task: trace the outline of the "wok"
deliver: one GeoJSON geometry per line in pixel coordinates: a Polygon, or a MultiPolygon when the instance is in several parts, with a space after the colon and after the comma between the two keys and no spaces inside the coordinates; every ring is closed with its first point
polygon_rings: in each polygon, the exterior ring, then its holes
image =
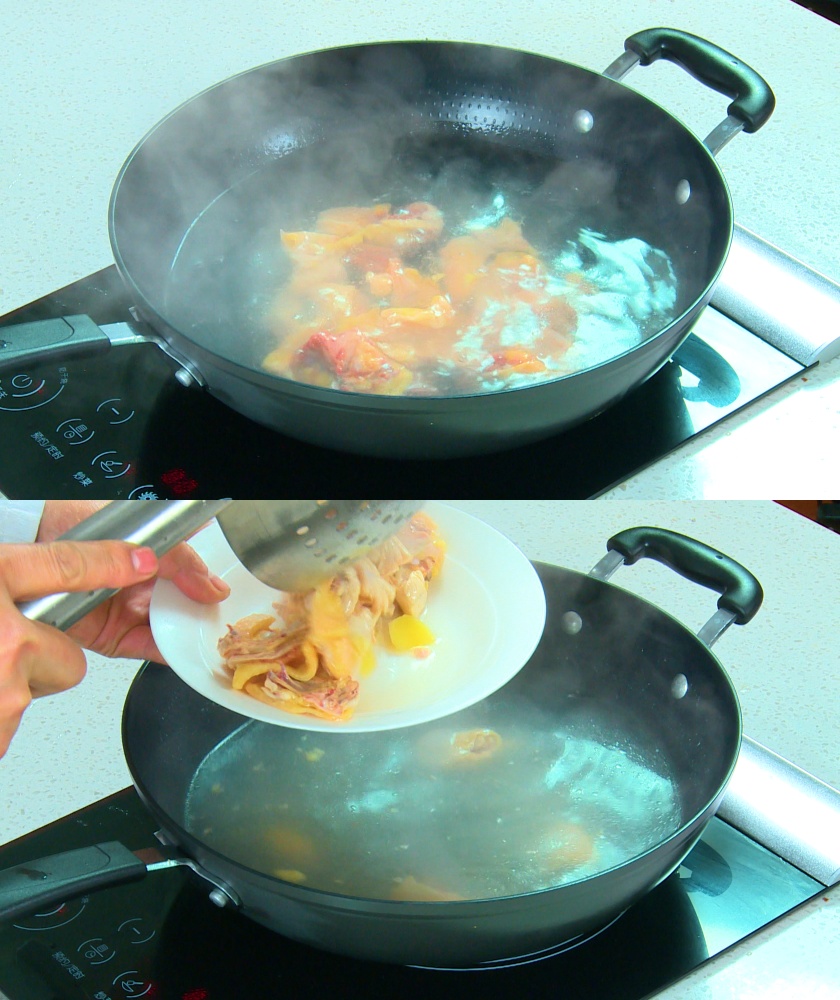
{"type": "Polygon", "coordinates": [[[178,381],[201,386],[248,418],[303,441],[354,453],[387,457],[439,458],[491,452],[547,437],[601,413],[658,370],[674,353],[709,300],[728,253],[733,227],[732,200],[713,155],[740,130],[758,130],[772,113],[775,98],[763,78],[732,55],[704,40],[674,29],[656,27],[627,38],[624,52],[602,75],[552,58],[500,47],[455,42],[393,42],[334,48],[291,57],[234,76],[189,100],[156,125],[133,150],[116,179],[109,208],[109,232],[116,263],[143,324],[102,330],[82,315],[4,329],[3,365],[54,350],[65,356],[139,338],[156,342],[182,365],[178,381]],[[320,209],[353,203],[433,201],[454,224],[490,211],[499,196],[543,255],[559,250],[584,229],[605,234],[609,240],[640,239],[668,255],[677,279],[677,299],[673,317],[631,349],[617,343],[615,356],[563,377],[495,392],[454,391],[444,396],[387,396],[320,388],[267,372],[261,361],[277,343],[265,319],[289,273],[279,242],[279,230],[311,227],[320,209]],[[733,98],[726,118],[702,141],[662,108],[618,82],[632,68],[662,58],[675,62],[712,88],[733,98]]]}
{"type": "Polygon", "coordinates": [[[625,41],[626,52],[603,75],[544,56],[493,46],[444,42],[394,42],[335,48],[282,59],[231,78],[194,97],[157,124],[132,152],[116,180],[110,204],[109,229],[115,260],[141,315],[200,383],[231,408],[286,435],[339,450],[391,457],[447,457],[493,451],[548,436],[602,412],[668,361],[709,299],[728,252],[733,228],[732,202],[713,153],[739,130],[756,131],[771,114],[775,100],[766,83],[751,68],[705,40],[661,27],[638,33],[625,41]],[[642,343],[590,368],[542,383],[495,392],[457,392],[441,397],[386,396],[342,391],[300,383],[265,371],[260,362],[275,344],[264,319],[288,273],[279,246],[279,230],[311,228],[318,211],[336,205],[430,200],[454,221],[487,211],[499,193],[537,247],[558,248],[583,227],[618,238],[639,237],[670,256],[679,286],[674,318],[642,343]],[[723,123],[703,143],[670,114],[616,80],[638,61],[645,65],[661,57],[678,63],[709,86],[734,98],[723,123]]]}
{"type": "MultiPolygon", "coordinates": [[[[666,829],[651,816],[652,842],[609,867],[534,891],[445,901],[392,900],[308,887],[289,877],[271,875],[252,863],[256,828],[243,818],[244,840],[237,858],[212,846],[211,824],[191,822],[189,804],[202,764],[243,734],[279,753],[286,739],[288,756],[300,759],[299,733],[249,721],[197,696],[166,667],[148,663],[133,682],[123,715],[123,740],[127,762],[140,797],[161,826],[166,857],[142,861],[118,842],[22,865],[0,874],[0,917],[13,915],[110,882],[138,878],[160,865],[187,864],[208,884],[210,898],[289,938],[338,954],[393,963],[461,967],[550,947],[607,925],[674,871],[699,838],[722,797],[740,750],[741,714],[732,684],[709,647],[729,624],[748,622],[761,605],[760,583],[743,567],[699,542],[662,529],[638,527],[611,538],[607,554],[589,575],[537,563],[549,608],[545,634],[532,659],[512,682],[477,708],[448,719],[452,732],[474,724],[482,711],[503,736],[509,706],[525,707],[534,737],[582,724],[609,747],[621,746],[673,784],[679,811],[666,829]],[[656,607],[606,581],[617,566],[651,557],[721,594],[717,610],[697,636],[656,607]]],[[[395,749],[395,740],[412,739],[410,755],[422,753],[437,722],[394,733],[317,736],[331,771],[335,753],[348,765],[365,759],[374,771],[395,749]]],[[[266,757],[255,752],[227,757],[227,783],[242,785],[266,757]]],[[[543,789],[527,810],[535,819],[550,821],[562,812],[563,800],[543,789]]],[[[330,797],[331,779],[311,779],[309,802],[330,797]]],[[[294,788],[284,786],[281,767],[275,800],[294,799],[294,788]]],[[[444,825],[457,817],[458,802],[442,805],[444,825]]],[[[341,815],[351,810],[339,797],[331,806],[341,815]]],[[[393,789],[422,801],[413,784],[401,789],[393,789]]],[[[227,815],[227,802],[220,798],[218,820],[227,815]]],[[[591,778],[585,778],[578,789],[584,797],[591,778]]],[[[616,799],[634,796],[628,786],[616,799]]]]}

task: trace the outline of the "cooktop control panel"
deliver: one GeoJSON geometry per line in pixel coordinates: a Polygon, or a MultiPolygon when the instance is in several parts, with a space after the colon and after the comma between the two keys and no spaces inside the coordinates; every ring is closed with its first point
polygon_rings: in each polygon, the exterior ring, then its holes
{"type": "Polygon", "coordinates": [[[87,357],[75,357],[64,362],[29,362],[0,372],[0,416],[5,433],[15,439],[13,466],[4,470],[4,492],[11,496],[171,499],[206,495],[206,486],[191,470],[189,449],[176,450],[181,461],[169,461],[173,444],[182,435],[177,423],[169,423],[171,401],[186,395],[183,420],[202,422],[202,404],[208,401],[202,392],[189,393],[176,379],[177,365],[152,344],[119,347],[87,357]],[[165,423],[156,430],[158,412],[165,423]]]}

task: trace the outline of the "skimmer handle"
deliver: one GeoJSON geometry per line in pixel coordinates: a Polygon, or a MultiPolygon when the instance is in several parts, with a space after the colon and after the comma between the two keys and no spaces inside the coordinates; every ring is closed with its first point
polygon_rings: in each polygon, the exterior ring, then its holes
{"type": "MultiPolygon", "coordinates": [[[[62,535],[61,540],[89,541],[94,540],[119,539],[151,547],[159,557],[194,533],[230,504],[232,500],[198,501],[156,501],[118,500],[112,502],[62,535]]],[[[28,619],[52,626],[64,631],[116,592],[110,588],[91,591],[58,593],[22,603],[17,607],[28,619]]]]}

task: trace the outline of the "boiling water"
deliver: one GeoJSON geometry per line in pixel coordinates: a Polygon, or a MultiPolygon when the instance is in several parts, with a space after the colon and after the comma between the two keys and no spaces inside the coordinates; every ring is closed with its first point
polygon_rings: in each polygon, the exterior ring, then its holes
{"type": "MultiPolygon", "coordinates": [[[[394,207],[425,200],[439,207],[446,218],[446,238],[498,223],[506,217],[522,222],[524,236],[533,243],[550,274],[549,294],[569,301],[577,314],[573,345],[560,359],[547,358],[546,372],[486,376],[480,365],[456,361],[452,351],[469,359],[486,332],[480,321],[459,329],[456,343],[433,371],[424,373],[424,393],[446,396],[511,388],[584,370],[627,352],[665,328],[692,302],[697,289],[689,287],[662,238],[673,233],[661,221],[646,189],[624,191],[614,163],[596,158],[562,160],[519,137],[525,145],[494,141],[492,134],[439,123],[433,127],[385,134],[378,128],[364,130],[366,155],[348,156],[344,137],[294,151],[248,176],[213,200],[190,225],[167,276],[165,307],[168,322],[214,352],[262,371],[264,356],[277,347],[276,310],[292,269],[280,239],[281,231],[313,229],[321,209],[390,202],[394,207]],[[569,275],[584,278],[586,295],[569,275]],[[335,167],[352,162],[352,171],[335,167]]],[[[532,309],[506,309],[502,347],[531,344],[538,326],[532,309]]],[[[494,307],[491,303],[483,325],[494,326],[494,307]]],[[[424,270],[436,270],[432,262],[413,261],[424,270]]],[[[480,352],[482,365],[488,362],[487,350],[480,352]]]]}
{"type": "Polygon", "coordinates": [[[210,753],[197,772],[188,798],[186,822],[191,833],[212,848],[257,871],[311,887],[367,898],[483,898],[520,893],[579,880],[624,863],[675,833],[681,821],[677,792],[666,768],[641,759],[625,744],[597,739],[585,726],[562,727],[532,711],[515,722],[508,706],[494,718],[484,705],[444,721],[390,733],[345,736],[294,731],[268,725],[246,724],[210,753]]]}

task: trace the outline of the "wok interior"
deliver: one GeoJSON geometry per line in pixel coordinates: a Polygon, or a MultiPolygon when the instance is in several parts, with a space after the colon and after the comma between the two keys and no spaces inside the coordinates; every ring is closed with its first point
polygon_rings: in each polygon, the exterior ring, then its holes
{"type": "Polygon", "coordinates": [[[650,101],[599,75],[550,59],[498,48],[450,43],[396,43],[331,50],[285,60],[233,78],[187,103],[158,126],[133,154],[116,185],[112,202],[111,235],[118,264],[135,286],[146,312],[202,348],[255,370],[274,341],[265,329],[264,314],[288,275],[279,230],[311,227],[319,211],[337,205],[430,200],[455,224],[484,214],[500,192],[529,240],[549,253],[587,227],[613,239],[637,237],[669,254],[678,279],[678,316],[703,293],[726,254],[730,214],[727,196],[713,161],[699,141],[650,101]],[[687,181],[692,196],[681,204],[674,192],[687,181]],[[591,116],[592,128],[581,128],[581,110],[591,116]]]}
{"type": "Polygon", "coordinates": [[[492,699],[443,723],[396,731],[384,742],[380,735],[323,738],[250,723],[224,741],[203,761],[190,788],[185,817],[187,829],[217,851],[263,873],[309,887],[369,899],[488,899],[566,884],[620,865],[670,836],[681,824],[681,804],[666,762],[642,757],[626,735],[591,718],[558,718],[530,701],[492,699]]]}
{"type": "Polygon", "coordinates": [[[302,738],[300,732],[243,720],[194,694],[164,668],[149,666],[138,679],[127,704],[124,735],[128,760],[141,793],[162,821],[192,851],[213,853],[269,877],[374,899],[401,884],[411,899],[430,887],[446,898],[502,895],[592,878],[602,866],[616,868],[678,836],[719,794],[736,759],[740,737],[739,711],[731,686],[705,646],[666,615],[629,594],[576,573],[537,564],[548,599],[549,614],[544,638],[526,669],[492,698],[447,720],[392,733],[302,738]],[[490,760],[451,760],[450,733],[491,729],[509,744],[494,777],[490,760]],[[555,856],[549,868],[535,851],[542,833],[553,839],[555,856]],[[597,843],[594,853],[575,835],[569,848],[569,823],[597,843]],[[610,823],[610,830],[587,829],[587,823],[610,823]],[[148,725],[149,712],[160,718],[159,731],[148,725]],[[317,854],[329,856],[330,863],[318,869],[317,854]],[[437,871],[428,870],[431,856],[441,859],[437,871]]]}

